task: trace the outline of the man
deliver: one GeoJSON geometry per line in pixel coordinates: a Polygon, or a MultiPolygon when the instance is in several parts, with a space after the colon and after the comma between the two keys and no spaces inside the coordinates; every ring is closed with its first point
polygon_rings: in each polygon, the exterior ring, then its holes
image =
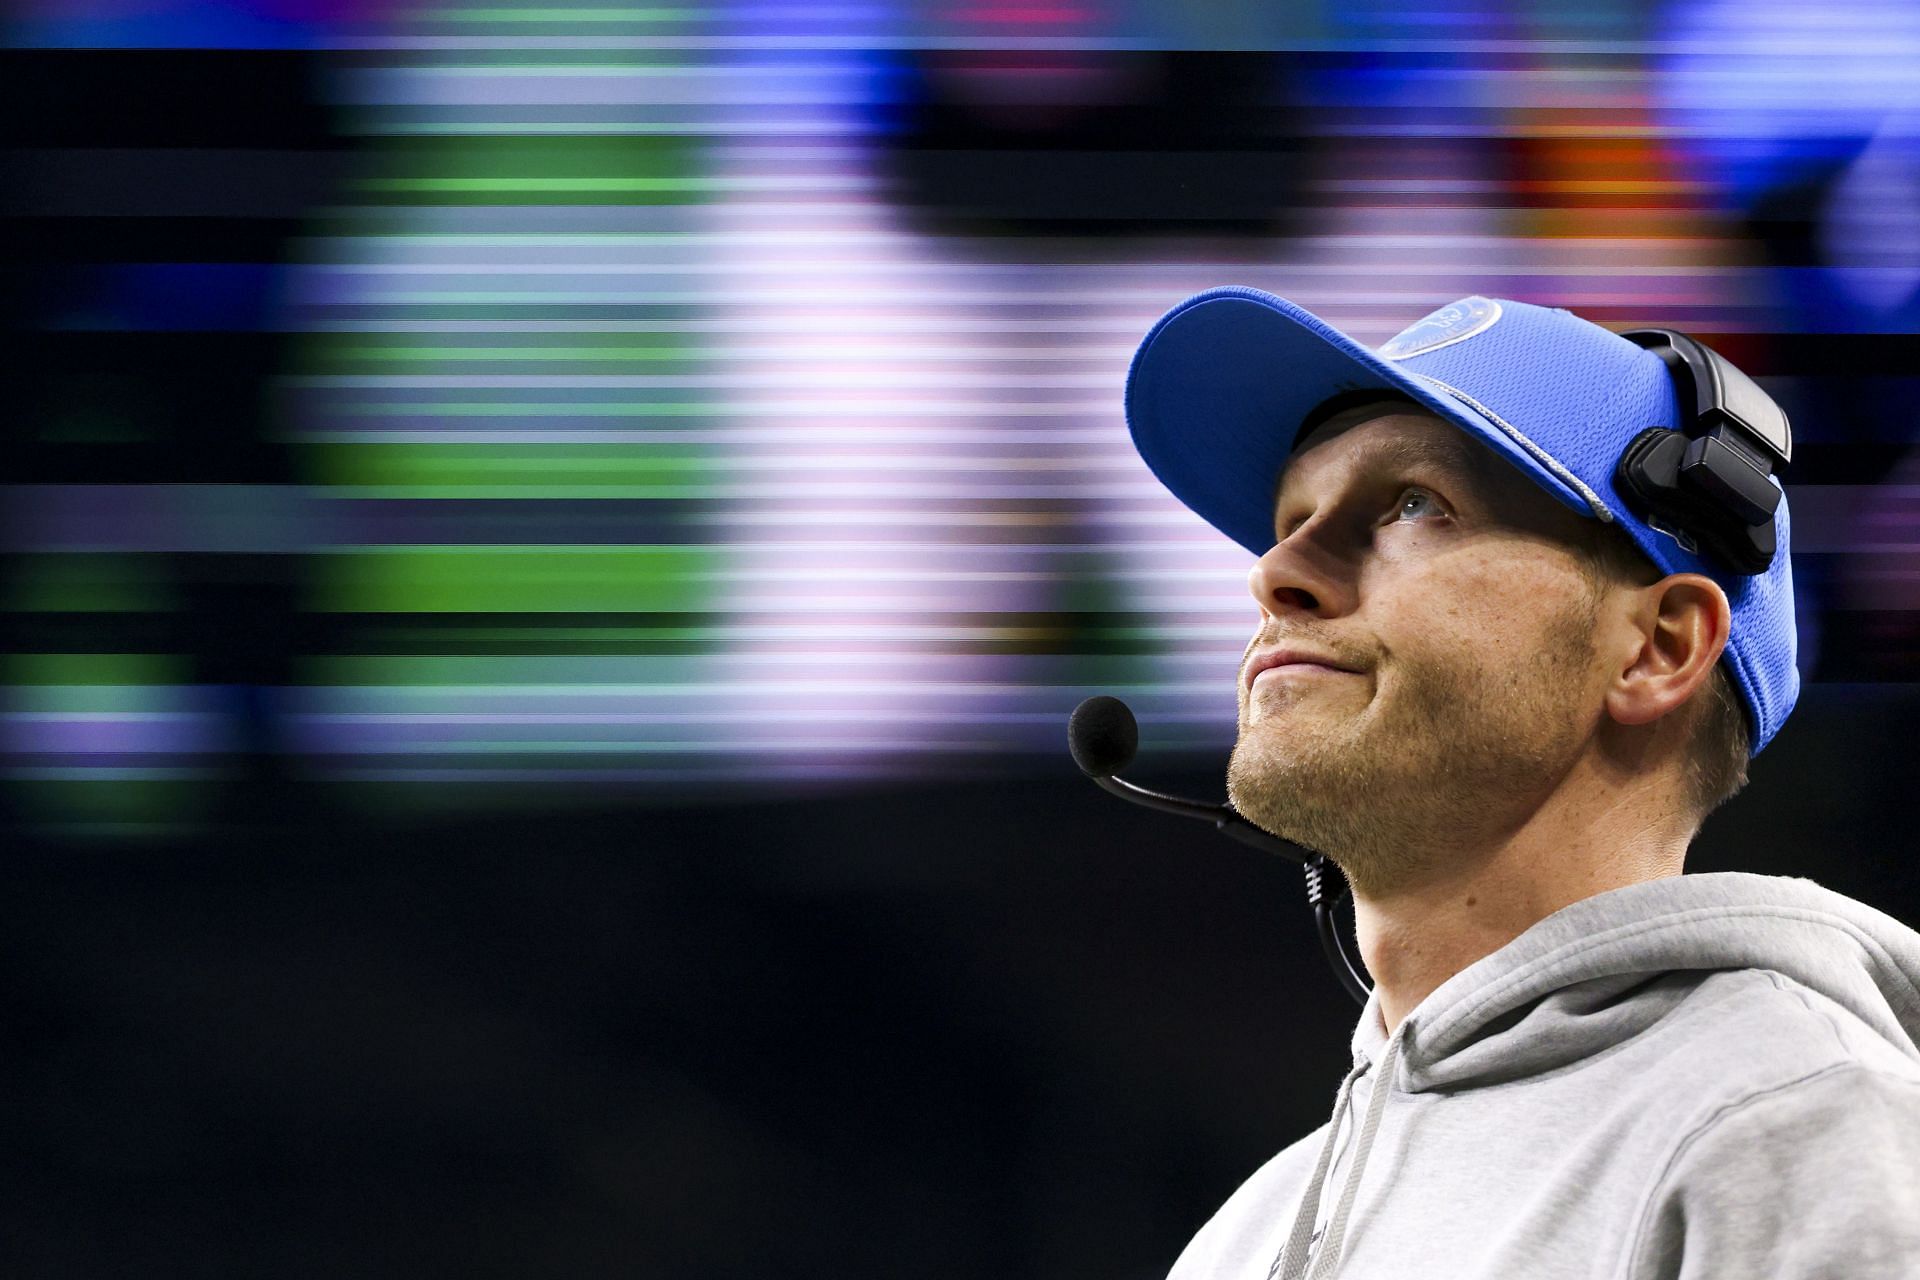
{"type": "Polygon", "coordinates": [[[1681,874],[1688,842],[1787,718],[1798,692],[1786,501],[1769,469],[1791,453],[1784,416],[1734,369],[1685,338],[1654,331],[1624,338],[1563,311],[1475,296],[1438,311],[1372,352],[1291,303],[1250,288],[1222,288],[1183,301],[1149,332],[1128,373],[1127,419],[1143,457],[1174,494],[1257,557],[1249,579],[1261,618],[1242,665],[1229,797],[1250,821],[1338,863],[1353,889],[1358,946],[1374,981],[1330,1123],[1271,1159],[1203,1227],[1175,1265],[1174,1277],[1306,1277],[1913,1278],[1920,1268],[1920,936],[1886,915],[1799,878],[1681,874]]]}

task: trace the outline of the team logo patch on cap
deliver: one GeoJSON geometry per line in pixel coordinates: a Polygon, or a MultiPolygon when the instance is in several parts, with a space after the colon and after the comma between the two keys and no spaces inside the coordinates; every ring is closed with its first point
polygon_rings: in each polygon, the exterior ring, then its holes
{"type": "Polygon", "coordinates": [[[1379,354],[1388,360],[1401,360],[1471,338],[1491,327],[1502,315],[1499,302],[1480,296],[1471,296],[1435,311],[1406,329],[1379,348],[1379,354]]]}

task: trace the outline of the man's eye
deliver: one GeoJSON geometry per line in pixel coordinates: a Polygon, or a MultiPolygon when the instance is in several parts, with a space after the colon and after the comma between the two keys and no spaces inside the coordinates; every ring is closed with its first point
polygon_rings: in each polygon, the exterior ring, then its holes
{"type": "Polygon", "coordinates": [[[1440,510],[1431,495],[1420,489],[1410,488],[1403,493],[1397,512],[1399,516],[1409,516],[1417,518],[1423,514],[1440,514],[1440,510]]]}

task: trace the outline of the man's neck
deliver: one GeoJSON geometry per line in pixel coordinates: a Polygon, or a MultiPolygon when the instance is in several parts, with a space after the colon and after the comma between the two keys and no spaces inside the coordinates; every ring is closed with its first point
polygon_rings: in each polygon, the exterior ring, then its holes
{"type": "Polygon", "coordinates": [[[1680,873],[1689,837],[1675,834],[1670,823],[1634,819],[1631,806],[1617,800],[1600,806],[1560,803],[1546,807],[1508,837],[1478,849],[1456,847],[1436,854],[1439,871],[1385,893],[1355,896],[1357,936],[1364,961],[1379,993],[1382,1022],[1388,1035],[1420,1002],[1451,977],[1512,941],[1540,920],[1566,906],[1607,890],[1680,873]]]}

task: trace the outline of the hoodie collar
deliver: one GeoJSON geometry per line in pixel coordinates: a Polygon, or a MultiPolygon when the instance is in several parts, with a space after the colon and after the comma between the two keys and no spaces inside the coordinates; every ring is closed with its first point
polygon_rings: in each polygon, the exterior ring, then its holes
{"type": "MultiPolygon", "coordinates": [[[[1408,1014],[1400,1031],[1401,1087],[1411,1092],[1500,1083],[1565,1066],[1619,1043],[1664,1016],[1693,989],[1699,971],[1754,968],[1778,972],[1833,999],[1910,1057],[1920,1061],[1920,935],[1891,917],[1805,879],[1728,872],[1677,875],[1612,889],[1564,907],[1441,985],[1408,1014]]],[[[1369,997],[1351,1041],[1355,1057],[1379,1063],[1388,1042],[1376,993],[1369,997]]]]}

